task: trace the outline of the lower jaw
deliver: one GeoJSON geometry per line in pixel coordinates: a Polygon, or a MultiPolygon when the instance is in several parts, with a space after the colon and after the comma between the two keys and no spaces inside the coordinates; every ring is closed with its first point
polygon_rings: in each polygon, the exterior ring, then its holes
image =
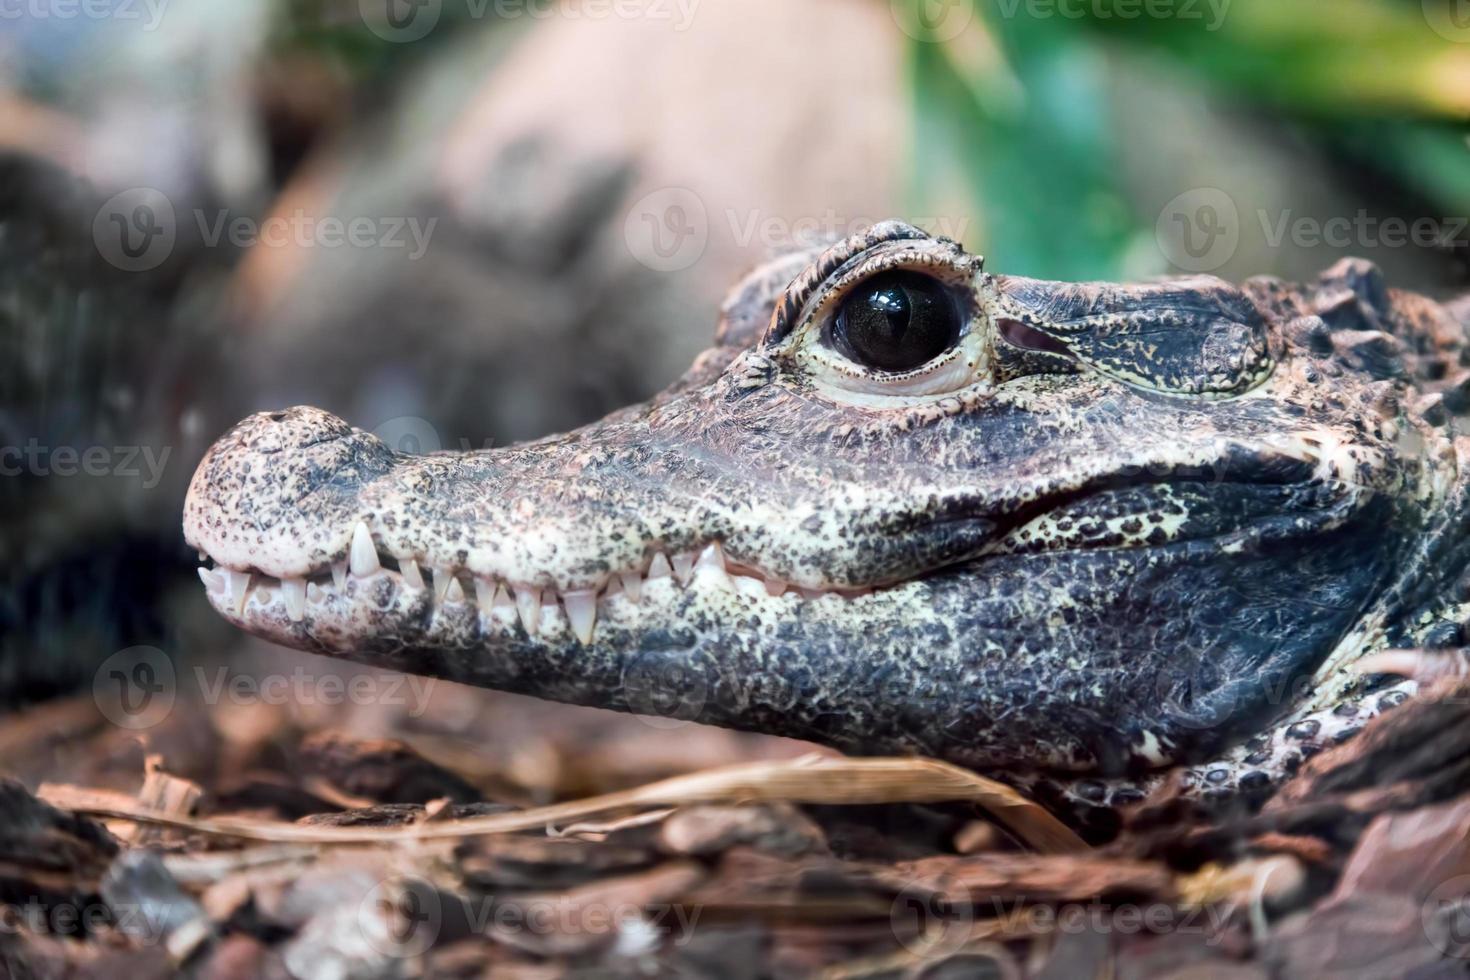
{"type": "MultiPolygon", "coordinates": [[[[462,571],[446,573],[407,563],[385,568],[375,556],[360,569],[355,549],[352,561],[307,579],[279,580],[254,572],[199,568],[209,601],[223,617],[250,633],[288,647],[350,658],[381,652],[486,651],[487,667],[498,649],[587,651],[599,648],[635,649],[647,633],[695,626],[707,632],[727,632],[733,627],[750,634],[801,621],[803,607],[815,607],[821,619],[834,615],[850,620],[854,635],[922,614],[925,601],[914,594],[954,576],[946,571],[875,589],[813,590],[791,586],[758,571],[729,562],[717,542],[698,552],[655,557],[653,565],[631,575],[611,575],[600,589],[560,593],[477,578],[462,571]]],[[[1185,547],[1204,543],[1177,538],[1163,545],[1114,548],[1013,551],[1011,557],[1021,559],[1108,552],[1140,556],[1158,548],[1185,547]]],[[[482,685],[492,681],[450,677],[482,685]]],[[[424,667],[411,664],[404,669],[424,671],[424,667]]],[[[999,549],[987,562],[1007,554],[999,549]]]]}
{"type": "MultiPolygon", "coordinates": [[[[279,584],[256,582],[238,612],[226,583],[210,578],[210,601],[226,619],[272,642],[387,668],[574,703],[661,715],[822,741],[853,752],[917,752],[984,769],[1091,770],[1105,757],[1072,737],[1089,717],[1100,741],[1127,741],[1122,692],[1157,715],[1161,693],[1107,690],[1070,703],[1058,678],[1070,669],[1089,684],[1106,682],[1109,654],[1115,671],[1135,670],[1137,665],[1110,630],[1090,647],[1083,625],[1046,626],[1034,617],[1061,612],[1044,597],[1067,595],[1071,584],[1103,581],[1098,570],[1114,567],[1118,587],[1143,602],[1178,591],[1181,576],[1193,566],[1195,595],[1220,595],[1241,582],[1290,601],[1303,587],[1286,569],[1266,579],[1248,572],[1262,559],[1251,548],[1227,553],[1213,540],[1186,540],[1110,553],[1066,551],[986,558],[984,571],[958,568],[862,595],[767,593],[762,583],[697,560],[683,573],[642,580],[637,602],[624,591],[598,596],[594,642],[585,642],[563,597],[539,595],[532,634],[520,604],[498,593],[483,602],[471,583],[436,594],[431,580],[417,588],[389,568],[306,584],[300,609],[290,609],[279,584]]],[[[1207,668],[1222,639],[1204,626],[1178,636],[1179,649],[1207,668]]],[[[1099,594],[1068,597],[1067,610],[1116,627],[1120,613],[1099,594]]],[[[1338,541],[1344,564],[1369,564],[1374,556],[1338,541]]],[[[1236,652],[1239,676],[1251,676],[1257,665],[1236,652]]],[[[1213,721],[1193,749],[1209,750],[1214,741],[1213,721]]],[[[1197,604],[1171,611],[1177,618],[1198,616],[1197,604]]],[[[1147,762],[1189,761],[1182,755],[1147,762]]]]}

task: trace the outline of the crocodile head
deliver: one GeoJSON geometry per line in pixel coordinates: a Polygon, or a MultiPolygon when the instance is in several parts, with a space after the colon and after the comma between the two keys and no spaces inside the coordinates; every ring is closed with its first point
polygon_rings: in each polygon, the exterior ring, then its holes
{"type": "Polygon", "coordinates": [[[221,438],[199,466],[186,501],[185,537],[211,560],[201,572],[212,605],[233,624],[283,645],[554,699],[814,739],[858,752],[918,752],[990,770],[1116,773],[1206,758],[1345,684],[1343,668],[1418,608],[1458,478],[1452,448],[1390,327],[1438,336],[1449,364],[1464,330],[1434,303],[1387,292],[1366,262],[1342,265],[1309,290],[1259,278],[1239,288],[1206,276],[1137,285],[1056,283],[990,274],[957,244],[888,222],[819,254],[766,266],[733,293],[713,347],[666,393],[569,434],[482,452],[407,455],[324,411],[302,407],[251,416],[221,438]]]}

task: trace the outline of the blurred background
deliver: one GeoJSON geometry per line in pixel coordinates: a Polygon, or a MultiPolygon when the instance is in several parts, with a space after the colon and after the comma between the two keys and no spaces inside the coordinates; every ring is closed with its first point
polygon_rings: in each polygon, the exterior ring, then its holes
{"type": "MultiPolygon", "coordinates": [[[[183,491],[203,448],[245,413],[299,403],[318,404],[410,451],[475,448],[567,429],[653,393],[674,379],[709,340],[726,286],[761,258],[896,216],[963,241],[995,270],[1052,278],[1139,278],[1181,271],[1308,278],[1346,254],[1379,261],[1393,284],[1447,296],[1470,288],[1470,4],[1460,0],[426,0],[0,0],[0,704],[10,711],[43,711],[49,698],[101,689],[116,658],[171,677],[180,696],[207,697],[218,664],[247,679],[339,668],[237,636],[207,609],[178,528],[183,491]]],[[[580,788],[555,739],[593,730],[648,748],[622,757],[654,771],[672,765],[666,727],[438,684],[434,711],[381,698],[331,712],[299,691],[262,713],[258,691],[179,740],[174,760],[222,738],[259,747],[291,725],[402,731],[469,766],[534,797],[580,788]]],[[[678,744],[680,765],[800,748],[710,732],[678,744]]],[[[67,735],[97,724],[96,709],[40,716],[51,739],[26,772],[53,772],[67,735]]]]}

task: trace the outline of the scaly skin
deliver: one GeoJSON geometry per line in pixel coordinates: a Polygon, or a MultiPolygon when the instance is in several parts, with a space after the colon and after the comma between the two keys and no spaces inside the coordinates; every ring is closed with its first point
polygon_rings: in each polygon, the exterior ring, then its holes
{"type": "Polygon", "coordinates": [[[1170,765],[1187,764],[1191,790],[1206,796],[1267,787],[1309,753],[1413,690],[1412,679],[1371,693],[1355,667],[1386,648],[1457,644],[1467,505],[1464,441],[1455,435],[1467,388],[1464,321],[1428,299],[1386,289],[1370,264],[1347,260],[1305,288],[1261,278],[1236,287],[1206,276],[1141,285],[1049,283],[988,274],[955,244],[890,222],[817,255],[788,258],[756,271],[728,301],[715,345],[664,395],[569,434],[490,451],[407,457],[323,411],[304,407],[249,417],[222,438],[199,465],[185,506],[185,537],[219,567],[201,571],[211,603],[240,628],[288,646],[535,696],[812,739],[858,753],[920,753],[961,763],[1075,802],[1124,804],[1170,765]],[[832,313],[873,275],[895,268],[923,271],[953,291],[966,327],[949,350],[913,373],[883,373],[837,352],[832,313]]]}

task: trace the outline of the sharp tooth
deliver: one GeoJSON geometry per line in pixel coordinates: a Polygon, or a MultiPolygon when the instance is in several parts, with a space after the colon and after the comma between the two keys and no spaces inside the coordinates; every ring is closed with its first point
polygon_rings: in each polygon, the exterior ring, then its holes
{"type": "Polygon", "coordinates": [[[596,591],[571,591],[564,593],[563,600],[568,620],[572,630],[583,645],[591,645],[596,623],[596,591]]]}
{"type": "Polygon", "coordinates": [[[514,598],[519,616],[527,635],[533,637],[538,636],[541,616],[541,595],[539,589],[527,587],[514,587],[514,598]]]}
{"type": "Polygon", "coordinates": [[[743,595],[754,598],[765,598],[768,594],[767,588],[760,580],[746,576],[736,575],[731,577],[736,591],[743,595]]]}
{"type": "Polygon", "coordinates": [[[243,611],[249,592],[251,577],[250,572],[226,569],[225,573],[227,577],[232,604],[236,615],[240,615],[243,611]]]}
{"type": "Polygon", "coordinates": [[[298,578],[283,578],[281,582],[282,592],[289,618],[293,621],[300,622],[304,617],[306,594],[306,583],[304,579],[298,578]]]}
{"type": "Polygon", "coordinates": [[[624,589],[620,577],[616,575],[610,577],[605,589],[602,593],[602,598],[605,599],[624,594],[624,589]]]}
{"type": "Polygon", "coordinates": [[[621,582],[622,588],[629,600],[636,604],[641,601],[642,584],[642,577],[636,572],[619,573],[617,580],[621,582]]]}
{"type": "Polygon", "coordinates": [[[348,567],[346,562],[334,562],[331,567],[331,571],[335,588],[340,592],[345,589],[348,567]]]}
{"type": "Polygon", "coordinates": [[[308,603],[315,605],[319,605],[327,601],[330,593],[316,582],[311,582],[307,584],[306,595],[308,603]]]}
{"type": "Polygon", "coordinates": [[[474,579],[476,600],[481,609],[488,612],[493,606],[497,588],[495,580],[477,576],[474,579]]]}
{"type": "Polygon", "coordinates": [[[423,589],[425,585],[420,569],[416,560],[410,557],[399,560],[401,578],[406,584],[415,589],[423,589]]]}
{"type": "Polygon", "coordinates": [[[228,589],[228,583],[224,575],[200,566],[197,570],[201,581],[205,586],[207,591],[211,593],[222,593],[228,589]]]}
{"type": "Polygon", "coordinates": [[[455,577],[451,570],[436,567],[432,570],[435,598],[438,603],[444,601],[448,590],[455,577]]]}
{"type": "Polygon", "coordinates": [[[516,610],[516,603],[512,599],[504,584],[500,584],[496,587],[493,600],[490,607],[493,611],[500,612],[504,612],[508,611],[513,612],[516,610]]]}
{"type": "Polygon", "coordinates": [[[209,560],[209,556],[202,550],[198,550],[198,559],[201,563],[205,561],[209,560]]]}
{"type": "Polygon", "coordinates": [[[445,601],[451,603],[463,603],[466,598],[462,585],[458,577],[450,577],[445,594],[445,601]]]}
{"type": "Polygon", "coordinates": [[[662,553],[656,553],[651,562],[646,577],[650,581],[661,578],[672,576],[672,569],[666,556],[662,553]]]}
{"type": "Polygon", "coordinates": [[[687,585],[691,579],[694,565],[695,557],[692,553],[679,553],[674,556],[672,560],[673,571],[677,581],[682,585],[687,585]]]}
{"type": "Polygon", "coordinates": [[[703,583],[728,591],[733,591],[734,587],[726,570],[723,553],[719,543],[715,542],[710,545],[700,554],[693,575],[703,583]]]}
{"type": "Polygon", "coordinates": [[[375,573],[381,568],[372,538],[364,522],[359,522],[354,530],[350,551],[350,570],[354,576],[365,577],[375,573]]]}

